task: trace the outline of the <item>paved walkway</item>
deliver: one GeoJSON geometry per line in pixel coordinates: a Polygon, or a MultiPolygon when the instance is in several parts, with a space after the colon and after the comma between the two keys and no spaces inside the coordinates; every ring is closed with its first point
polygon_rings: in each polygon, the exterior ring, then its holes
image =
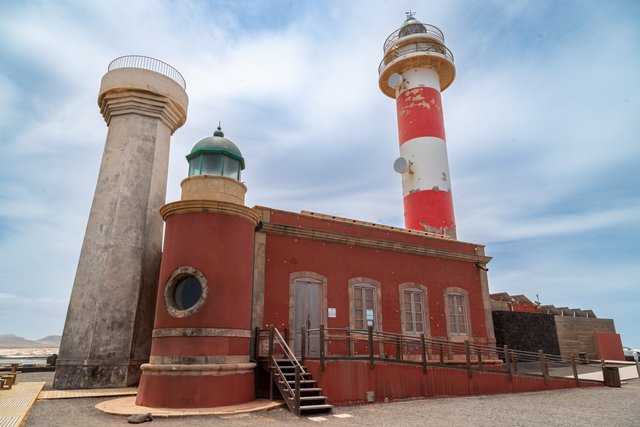
{"type": "Polygon", "coordinates": [[[10,390],[6,389],[0,390],[0,427],[14,427],[21,426],[41,390],[44,386],[46,382],[17,382],[10,390]]]}
{"type": "Polygon", "coordinates": [[[96,408],[106,413],[114,415],[128,415],[150,413],[154,416],[167,417],[178,417],[208,415],[234,415],[258,411],[262,411],[276,408],[284,405],[284,402],[273,401],[266,399],[257,399],[253,401],[238,405],[201,409],[185,409],[153,408],[135,405],[135,397],[125,397],[123,398],[113,399],[102,402],[96,405],[96,408]]]}
{"type": "Polygon", "coordinates": [[[54,399],[77,398],[100,397],[132,396],[137,395],[137,388],[133,387],[129,387],[125,388],[92,389],[72,390],[49,390],[41,391],[38,396],[38,399],[54,399]]]}
{"type": "MultiPolygon", "coordinates": [[[[352,426],[367,426],[394,427],[398,425],[417,426],[468,425],[485,427],[502,426],[591,427],[613,426],[618,427],[640,427],[640,380],[628,380],[622,388],[598,387],[579,388],[541,392],[447,398],[423,399],[385,404],[352,405],[336,407],[332,413],[316,417],[298,418],[282,407],[260,412],[174,418],[158,417],[153,420],[152,426],[195,427],[215,425],[238,426],[256,425],[265,426],[297,425],[352,426]]],[[[126,417],[110,415],[96,409],[96,405],[113,398],[56,399],[36,400],[23,426],[28,427],[53,426],[78,427],[110,427],[127,424],[126,417]]],[[[52,374],[22,374],[23,381],[47,381],[46,389],[50,388],[52,374]]],[[[17,426],[15,422],[6,426],[17,426]]],[[[37,395],[38,389],[32,395],[37,395]]]]}
{"type": "MultiPolygon", "coordinates": [[[[617,366],[619,370],[620,380],[625,381],[634,379],[639,378],[638,370],[634,363],[633,365],[627,366],[617,366]]],[[[580,379],[591,380],[604,381],[603,371],[600,369],[593,372],[579,374],[578,376],[580,379]]],[[[564,378],[573,378],[573,375],[568,375],[564,378]]]]}
{"type": "MultiPolygon", "coordinates": [[[[384,404],[354,405],[335,407],[333,413],[315,417],[296,417],[285,408],[278,408],[268,411],[220,416],[196,416],[172,418],[156,417],[149,427],[208,427],[212,425],[233,427],[256,426],[273,426],[364,427],[431,426],[435,427],[459,425],[478,427],[608,427],[640,427],[640,384],[638,380],[631,380],[621,388],[599,387],[577,388],[540,392],[447,398],[422,399],[384,404]]],[[[66,399],[38,400],[29,414],[25,427],[57,426],[72,427],[108,427],[128,425],[126,417],[105,414],[94,407],[105,398],[86,398],[82,399],[66,399]]]]}

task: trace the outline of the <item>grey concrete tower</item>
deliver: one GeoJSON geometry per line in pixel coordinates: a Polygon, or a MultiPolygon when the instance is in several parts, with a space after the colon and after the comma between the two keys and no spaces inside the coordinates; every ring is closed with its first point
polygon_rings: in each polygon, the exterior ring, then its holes
{"type": "Polygon", "coordinates": [[[188,103],[184,79],[174,68],[156,59],[138,56],[125,56],[113,61],[102,79],[98,103],[108,127],[108,131],[94,197],[83,243],[66,319],[53,387],[60,389],[128,386],[138,383],[140,372],[139,366],[148,361],[154,317],[155,301],[161,254],[163,222],[158,210],[165,202],[170,136],[185,123],[188,103]]]}

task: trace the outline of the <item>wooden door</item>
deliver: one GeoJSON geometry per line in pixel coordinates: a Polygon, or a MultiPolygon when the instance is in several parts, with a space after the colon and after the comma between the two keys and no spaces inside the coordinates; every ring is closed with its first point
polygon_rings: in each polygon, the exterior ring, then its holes
{"type": "MultiPolygon", "coordinates": [[[[301,329],[318,329],[321,322],[322,298],[322,287],[320,283],[312,280],[305,279],[295,280],[294,292],[295,316],[294,325],[295,329],[294,338],[294,353],[299,357],[302,353],[301,342],[301,329]]],[[[307,341],[308,356],[319,356],[319,336],[317,332],[312,332],[307,341]]]]}

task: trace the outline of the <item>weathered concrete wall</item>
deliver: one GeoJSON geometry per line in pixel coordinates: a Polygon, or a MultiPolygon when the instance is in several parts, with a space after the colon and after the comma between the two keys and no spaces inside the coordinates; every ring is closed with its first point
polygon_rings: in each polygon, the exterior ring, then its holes
{"type": "Polygon", "coordinates": [[[138,382],[140,364],[148,360],[153,322],[154,304],[161,252],[163,222],[158,211],[165,201],[170,135],[186,121],[187,95],[173,80],[151,71],[128,68],[108,72],[103,79],[99,101],[102,113],[109,127],[97,184],[81,252],[66,320],[53,387],[61,389],[128,386],[138,382]]]}
{"type": "Polygon", "coordinates": [[[244,200],[247,189],[244,184],[233,178],[210,175],[196,175],[185,179],[181,182],[182,194],[181,200],[203,200],[201,199],[213,200],[244,205],[244,200]]]}

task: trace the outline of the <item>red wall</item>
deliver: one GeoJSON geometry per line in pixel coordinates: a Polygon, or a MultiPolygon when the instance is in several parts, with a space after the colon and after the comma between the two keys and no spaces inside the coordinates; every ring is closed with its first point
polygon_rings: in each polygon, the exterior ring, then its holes
{"type": "Polygon", "coordinates": [[[251,315],[254,227],[253,223],[247,219],[236,216],[212,213],[184,213],[170,216],[166,222],[165,240],[159,282],[155,323],[154,328],[190,328],[207,327],[249,329],[251,315]],[[204,304],[196,314],[180,319],[170,316],[164,306],[164,286],[174,270],[182,266],[191,266],[203,273],[208,282],[208,296],[204,304]]]}
{"type": "MultiPolygon", "coordinates": [[[[251,315],[254,237],[254,223],[247,218],[210,212],[175,214],[167,218],[155,318],[154,329],[169,328],[213,328],[250,330],[251,315]],[[207,280],[208,295],[198,311],[184,318],[177,318],[170,315],[166,309],[164,299],[165,285],[172,274],[178,267],[190,266],[200,271],[207,280]]],[[[241,373],[232,371],[222,374],[211,372],[194,373],[176,369],[175,371],[143,372],[140,382],[136,404],[153,407],[187,408],[210,407],[237,404],[253,400],[255,396],[254,371],[241,373]]],[[[151,356],[248,356],[250,352],[250,337],[210,336],[161,336],[152,338],[151,356]]]]}
{"type": "Polygon", "coordinates": [[[595,336],[600,359],[611,360],[625,360],[623,348],[620,335],[616,333],[610,333],[596,332],[595,336]]]}
{"type": "Polygon", "coordinates": [[[539,313],[543,311],[542,310],[538,305],[528,304],[512,303],[511,305],[512,311],[517,312],[539,313]]]}
{"type": "MultiPolygon", "coordinates": [[[[363,247],[267,234],[265,268],[265,292],[264,327],[270,324],[283,329],[289,325],[289,286],[290,274],[296,272],[313,272],[326,277],[328,284],[327,296],[328,306],[337,309],[337,317],[328,319],[327,328],[349,328],[349,313],[348,280],[357,277],[371,278],[381,283],[382,324],[384,331],[401,333],[400,297],[399,284],[406,282],[416,282],[428,287],[428,312],[431,336],[445,337],[447,333],[445,320],[444,291],[446,287],[459,287],[468,291],[471,329],[474,337],[486,338],[486,326],[478,268],[473,263],[363,247]]],[[[313,229],[322,229],[362,237],[392,240],[471,254],[475,253],[475,245],[448,240],[379,230],[276,211],[272,211],[270,221],[302,226],[313,229]]]]}
{"type": "MultiPolygon", "coordinates": [[[[329,397],[329,402],[336,404],[355,402],[365,402],[367,391],[374,391],[376,401],[393,400],[419,397],[456,396],[538,391],[563,388],[573,388],[577,386],[573,379],[551,378],[546,386],[542,377],[512,375],[513,381],[509,381],[508,375],[502,373],[480,372],[473,372],[470,380],[466,370],[441,367],[430,367],[425,375],[421,366],[415,366],[378,362],[372,370],[368,361],[327,361],[324,372],[320,370],[319,362],[314,360],[305,360],[305,365],[323,390],[323,394],[329,397]]],[[[603,386],[600,382],[581,380],[580,387],[603,386]]]]}
{"type": "Polygon", "coordinates": [[[301,215],[295,213],[270,209],[270,218],[269,222],[302,227],[318,230],[334,232],[355,236],[399,242],[427,246],[432,248],[450,250],[471,255],[475,255],[475,249],[478,245],[471,243],[448,239],[435,237],[426,237],[424,232],[415,231],[398,228],[396,232],[392,227],[379,228],[371,227],[366,227],[359,225],[355,222],[353,224],[343,221],[334,221],[308,215],[301,215]]]}

